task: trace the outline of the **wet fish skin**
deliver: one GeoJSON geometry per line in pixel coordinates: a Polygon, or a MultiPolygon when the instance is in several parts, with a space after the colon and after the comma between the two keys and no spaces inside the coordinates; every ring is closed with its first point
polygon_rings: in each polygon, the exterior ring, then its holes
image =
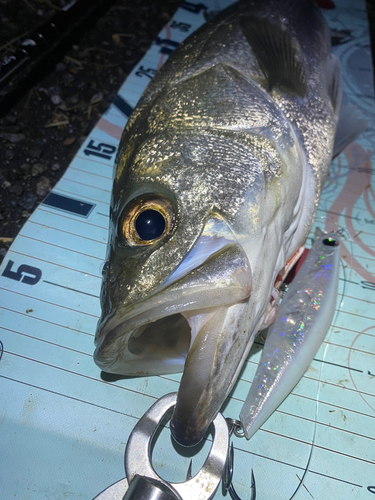
{"type": "Polygon", "coordinates": [[[250,439],[253,435],[289,394],[308,368],[323,340],[331,324],[335,311],[338,286],[340,262],[340,236],[334,232],[320,236],[314,243],[301,267],[282,300],[275,322],[269,329],[258,367],[249,392],[241,411],[240,416],[246,438],[250,439]]]}
{"type": "Polygon", "coordinates": [[[192,35],[174,52],[146,90],[130,118],[122,138],[112,196],[109,244],[101,294],[102,314],[97,327],[95,361],[105,371],[127,375],[161,374],[184,371],[171,424],[173,434],[180,443],[191,446],[201,439],[231,390],[258,331],[272,323],[277,312],[278,296],[277,286],[298,256],[308,234],[331,159],[341,97],[341,79],[338,61],[330,53],[329,32],[318,9],[309,0],[263,0],[256,2],[241,2],[230,8],[192,35]],[[165,215],[166,229],[157,239],[141,242],[133,236],[138,215],[148,205],[165,215]]]}

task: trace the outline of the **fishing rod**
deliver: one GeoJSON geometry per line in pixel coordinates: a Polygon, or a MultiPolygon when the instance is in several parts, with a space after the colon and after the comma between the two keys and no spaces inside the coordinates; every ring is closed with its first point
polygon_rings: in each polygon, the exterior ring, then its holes
{"type": "Polygon", "coordinates": [[[24,83],[29,74],[25,73],[17,83],[17,77],[30,65],[35,65],[45,61],[47,56],[53,54],[57,47],[67,40],[79,26],[85,32],[88,26],[87,20],[99,12],[100,8],[107,10],[114,0],[72,0],[46,22],[42,24],[30,33],[19,42],[19,47],[14,54],[9,55],[4,61],[0,62],[0,89],[5,89],[2,91],[4,103],[8,109],[10,106],[10,101],[14,101],[14,95],[12,100],[10,94],[20,93],[20,84],[24,83]],[[87,22],[82,28],[83,21],[87,22]]]}

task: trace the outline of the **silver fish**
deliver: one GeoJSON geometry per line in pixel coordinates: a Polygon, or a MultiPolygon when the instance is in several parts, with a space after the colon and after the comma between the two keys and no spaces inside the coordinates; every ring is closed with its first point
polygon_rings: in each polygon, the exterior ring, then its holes
{"type": "Polygon", "coordinates": [[[318,238],[314,243],[300,269],[282,300],[275,323],[269,329],[259,364],[248,395],[240,414],[240,418],[247,438],[249,439],[276,409],[291,391],[307,369],[320,346],[331,324],[335,309],[339,277],[340,239],[337,233],[329,233],[318,238]]]}
{"type": "MultiPolygon", "coordinates": [[[[341,100],[341,77],[339,61],[330,51],[330,33],[319,10],[310,0],[260,0],[239,2],[202,27],[177,48],[144,92],[123,133],[113,188],[107,261],[104,267],[101,297],[102,311],[96,334],[95,361],[104,371],[133,376],[183,372],[171,425],[173,435],[180,444],[193,445],[201,439],[231,390],[258,332],[273,323],[277,313],[280,284],[301,253],[316,211],[322,187],[332,158],[341,100]]],[[[346,137],[338,133],[340,147],[347,145],[346,137]]]]}

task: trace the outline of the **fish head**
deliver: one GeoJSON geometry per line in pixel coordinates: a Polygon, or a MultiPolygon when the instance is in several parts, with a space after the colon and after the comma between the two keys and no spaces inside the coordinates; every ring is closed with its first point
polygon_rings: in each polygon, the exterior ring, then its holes
{"type": "MultiPolygon", "coordinates": [[[[251,269],[247,258],[236,236],[235,215],[242,203],[241,189],[231,193],[224,178],[220,189],[214,179],[212,169],[206,167],[211,161],[223,162],[222,152],[208,153],[217,137],[171,137],[162,141],[155,137],[143,144],[130,167],[123,172],[127,182],[120,176],[114,183],[110,231],[107,259],[103,269],[103,279],[101,296],[102,314],[97,331],[95,360],[104,371],[129,375],[170,373],[182,371],[188,351],[194,341],[186,318],[192,316],[192,312],[226,306],[248,299],[251,288],[251,269]]],[[[222,176],[218,167],[216,174],[222,176]]]]}
{"type": "MultiPolygon", "coordinates": [[[[200,441],[235,383],[257,331],[269,321],[267,314],[276,276],[288,256],[284,246],[296,233],[301,206],[302,162],[298,141],[285,117],[274,109],[268,97],[262,108],[272,111],[272,127],[263,116],[257,123],[259,104],[248,104],[254,108],[252,126],[242,131],[237,124],[230,129],[194,124],[194,111],[175,119],[190,126],[168,127],[159,124],[148,134],[137,128],[136,116],[124,142],[114,183],[107,262],[104,267],[101,298],[102,312],[96,334],[95,361],[103,371],[130,376],[168,374],[184,371],[171,424],[172,432],[178,443],[192,445],[200,441]]],[[[231,100],[220,98],[220,105],[233,115],[231,100]]],[[[174,109],[172,97],[168,97],[168,108],[174,109]]],[[[151,109],[148,120],[154,119],[151,109]]],[[[183,100],[192,103],[193,98],[183,100]]]]}

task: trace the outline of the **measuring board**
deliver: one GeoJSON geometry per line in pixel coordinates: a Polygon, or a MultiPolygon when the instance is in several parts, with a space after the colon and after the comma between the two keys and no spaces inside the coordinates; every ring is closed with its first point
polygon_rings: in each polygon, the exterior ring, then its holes
{"type": "MultiPolygon", "coordinates": [[[[133,108],[150,80],[177,45],[205,21],[205,14],[222,9],[232,3],[228,0],[203,0],[183,4],[124,83],[115,100],[84,143],[63,177],[26,223],[7,254],[0,269],[0,344],[1,350],[0,373],[0,499],[91,499],[106,487],[124,477],[123,458],[126,441],[136,422],[159,397],[178,390],[180,375],[122,379],[106,382],[92,359],[95,329],[100,312],[99,298],[102,266],[105,260],[114,159],[122,131],[133,108]]],[[[314,225],[328,231],[341,228],[343,247],[339,295],[333,324],[308,371],[289,396],[250,441],[234,437],[234,485],[242,500],[249,499],[250,474],[253,469],[257,488],[257,499],[288,500],[298,488],[295,499],[375,499],[375,205],[373,167],[375,136],[375,112],[369,32],[364,0],[335,0],[336,9],[323,12],[333,32],[334,51],[342,62],[345,97],[369,120],[368,130],[333,162],[323,193],[314,225]]],[[[168,481],[184,481],[190,460],[186,451],[173,446],[168,428],[164,428],[158,438],[153,454],[153,466],[168,481]]],[[[262,346],[260,340],[255,343],[233,392],[223,407],[223,414],[237,419],[255,372],[262,346]]],[[[210,439],[204,441],[193,460],[193,475],[199,470],[210,448],[210,439]]],[[[219,489],[215,500],[229,498],[219,489]]]]}

